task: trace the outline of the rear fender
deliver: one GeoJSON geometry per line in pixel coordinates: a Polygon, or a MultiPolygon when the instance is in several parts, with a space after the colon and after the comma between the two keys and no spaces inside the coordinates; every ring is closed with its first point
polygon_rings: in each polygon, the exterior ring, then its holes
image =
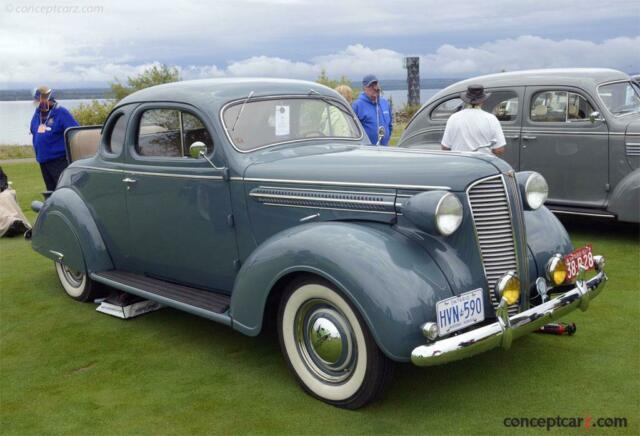
{"type": "Polygon", "coordinates": [[[81,271],[95,272],[113,269],[113,264],[101,235],[89,210],[79,195],[70,188],[59,188],[46,200],[39,213],[32,234],[32,246],[35,251],[53,260],[63,260],[66,265],[81,271]]]}
{"type": "Polygon", "coordinates": [[[234,328],[248,335],[256,335],[261,331],[267,299],[279,280],[289,275],[302,272],[317,275],[333,283],[361,314],[381,350],[392,360],[409,361],[411,349],[425,342],[419,328],[425,321],[435,321],[435,302],[453,295],[441,271],[426,251],[413,241],[385,224],[354,222],[325,222],[305,224],[288,229],[269,238],[250,255],[239,272],[232,295],[231,310],[234,328]]]}

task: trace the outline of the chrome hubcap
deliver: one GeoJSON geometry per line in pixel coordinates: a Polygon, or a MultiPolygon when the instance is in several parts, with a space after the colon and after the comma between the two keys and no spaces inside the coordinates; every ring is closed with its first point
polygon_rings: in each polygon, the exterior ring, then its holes
{"type": "Polygon", "coordinates": [[[62,265],[62,270],[66,280],[71,285],[76,288],[81,286],[84,275],[82,272],[72,269],[65,265],[62,265]]]}
{"type": "Polygon", "coordinates": [[[333,383],[341,383],[348,379],[351,375],[356,363],[356,357],[355,343],[351,327],[345,316],[328,301],[317,299],[308,301],[301,306],[296,315],[295,322],[295,341],[299,352],[308,369],[323,381],[333,383]]]}

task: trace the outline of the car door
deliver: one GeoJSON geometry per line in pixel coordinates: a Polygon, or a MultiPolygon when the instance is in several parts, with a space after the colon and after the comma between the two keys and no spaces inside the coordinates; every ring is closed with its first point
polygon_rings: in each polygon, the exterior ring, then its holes
{"type": "Polygon", "coordinates": [[[549,204],[555,204],[579,207],[602,207],[605,203],[608,187],[608,128],[603,120],[589,121],[589,114],[598,109],[593,98],[581,89],[571,87],[527,86],[525,97],[527,106],[523,124],[520,157],[520,169],[537,171],[545,177],[549,185],[549,204]]]}
{"type": "Polygon", "coordinates": [[[235,275],[238,255],[232,223],[230,194],[221,149],[216,147],[212,128],[207,125],[207,118],[191,106],[176,104],[148,104],[138,107],[131,123],[124,183],[126,187],[130,232],[130,271],[148,276],[194,287],[230,293],[235,275]],[[189,157],[189,146],[196,141],[206,143],[208,156],[215,168],[205,159],[189,157]]]}

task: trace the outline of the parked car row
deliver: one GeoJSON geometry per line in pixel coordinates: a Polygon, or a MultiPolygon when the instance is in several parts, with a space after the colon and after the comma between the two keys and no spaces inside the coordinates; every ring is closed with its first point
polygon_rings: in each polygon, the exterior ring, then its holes
{"type": "MultiPolygon", "coordinates": [[[[68,296],[80,301],[92,301],[104,285],[213,320],[248,335],[256,337],[270,320],[277,326],[282,352],[296,379],[307,393],[337,407],[358,408],[379,397],[390,381],[395,362],[411,362],[419,367],[443,364],[497,348],[509,348],[513,340],[577,308],[584,310],[605,285],[604,258],[593,254],[589,245],[576,252],[562,224],[544,205],[549,189],[544,177],[534,171],[517,171],[496,156],[370,146],[353,111],[335,91],[315,83],[289,80],[221,79],[168,84],[137,91],[117,104],[102,127],[73,129],[67,132],[70,163],[54,191],[40,209],[32,234],[32,248],[53,261],[60,281],[68,296]],[[567,269],[566,256],[570,254],[574,267],[567,269]]],[[[510,136],[531,135],[528,100],[548,106],[551,117],[571,100],[591,116],[592,96],[564,85],[531,89],[505,84],[505,89],[493,92],[492,107],[514,129],[510,136]]],[[[455,104],[455,89],[444,92],[416,116],[404,138],[405,145],[422,142],[441,126],[455,104]],[[419,127],[422,119],[435,123],[434,127],[419,127]]],[[[582,120],[581,129],[608,130],[613,122],[582,120]]]]}
{"type": "Polygon", "coordinates": [[[462,106],[462,101],[459,97],[469,84],[480,82],[491,94],[483,104],[483,109],[495,115],[501,122],[507,143],[504,159],[517,171],[535,171],[543,175],[549,184],[548,207],[557,213],[599,216],[636,223],[640,222],[640,85],[622,72],[606,69],[561,69],[522,71],[482,76],[457,83],[439,92],[428,101],[410,121],[400,140],[401,147],[439,149],[447,118],[462,106]]]}

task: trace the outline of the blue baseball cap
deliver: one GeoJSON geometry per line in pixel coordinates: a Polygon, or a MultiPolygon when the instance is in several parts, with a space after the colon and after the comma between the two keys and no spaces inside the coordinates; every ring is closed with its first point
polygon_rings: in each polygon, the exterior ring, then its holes
{"type": "Polygon", "coordinates": [[[41,96],[47,96],[47,99],[52,99],[53,95],[53,90],[50,88],[46,86],[41,86],[34,90],[33,97],[35,100],[39,100],[41,96]]]}
{"type": "Polygon", "coordinates": [[[366,87],[370,86],[374,83],[379,82],[378,78],[374,75],[373,74],[369,74],[365,76],[362,81],[363,86],[366,87]]]}

